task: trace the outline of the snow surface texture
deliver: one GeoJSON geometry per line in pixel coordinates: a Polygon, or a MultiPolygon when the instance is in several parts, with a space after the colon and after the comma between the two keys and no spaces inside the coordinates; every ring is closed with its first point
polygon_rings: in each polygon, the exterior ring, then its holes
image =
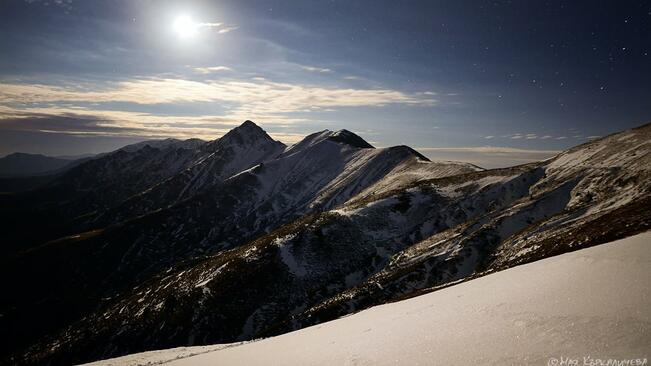
{"type": "Polygon", "coordinates": [[[651,288],[647,285],[651,274],[651,231],[629,238],[516,267],[404,301],[375,307],[351,316],[283,335],[245,344],[204,347],[195,347],[143,353],[89,364],[94,366],[165,364],[178,366],[189,365],[416,365],[526,364],[547,365],[550,359],[570,358],[582,360],[585,355],[595,359],[617,359],[648,358],[651,347],[651,288]]]}

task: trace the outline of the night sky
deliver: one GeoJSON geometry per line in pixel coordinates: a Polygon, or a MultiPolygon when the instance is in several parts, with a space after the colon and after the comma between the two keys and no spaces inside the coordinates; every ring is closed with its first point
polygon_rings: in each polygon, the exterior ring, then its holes
{"type": "Polygon", "coordinates": [[[65,155],[111,150],[129,142],[163,137],[215,139],[246,119],[254,120],[279,140],[292,144],[307,133],[325,129],[350,129],[377,146],[408,144],[435,158],[471,161],[491,167],[546,157],[551,153],[596,137],[651,122],[651,1],[369,1],[336,0],[269,1],[257,0],[193,1],[4,0],[0,2],[0,156],[15,151],[65,155]]]}

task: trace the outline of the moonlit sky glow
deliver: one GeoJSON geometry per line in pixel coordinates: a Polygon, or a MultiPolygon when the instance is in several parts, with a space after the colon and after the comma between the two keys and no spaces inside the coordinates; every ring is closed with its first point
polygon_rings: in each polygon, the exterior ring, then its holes
{"type": "Polygon", "coordinates": [[[181,37],[190,37],[195,36],[198,32],[199,25],[188,15],[181,15],[174,20],[173,27],[176,33],[181,37]]]}
{"type": "Polygon", "coordinates": [[[471,161],[491,167],[547,157],[551,153],[609,133],[651,121],[651,4],[646,1],[451,1],[307,0],[135,1],[13,0],[0,3],[0,156],[16,151],[63,155],[105,151],[143,139],[169,137],[215,139],[246,119],[254,120],[276,138],[289,144],[316,130],[348,128],[377,146],[408,144],[435,158],[471,161]]]}

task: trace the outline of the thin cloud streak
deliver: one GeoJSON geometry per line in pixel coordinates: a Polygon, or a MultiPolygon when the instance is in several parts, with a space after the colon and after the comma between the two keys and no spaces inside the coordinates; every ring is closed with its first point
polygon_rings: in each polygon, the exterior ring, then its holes
{"type": "Polygon", "coordinates": [[[526,149],[507,147],[485,146],[481,146],[479,147],[430,147],[418,148],[419,151],[446,152],[467,152],[486,153],[499,154],[522,153],[545,154],[557,154],[562,151],[556,150],[536,150],[526,149]]]}
{"type": "Polygon", "coordinates": [[[425,147],[416,149],[424,155],[433,160],[444,160],[465,162],[474,164],[481,167],[490,169],[495,168],[499,168],[545,160],[557,155],[561,151],[553,150],[535,150],[506,147],[484,146],[478,147],[461,147],[447,148],[425,147]]]}
{"type": "Polygon", "coordinates": [[[194,71],[201,74],[211,74],[211,73],[227,71],[232,71],[232,68],[225,66],[213,66],[211,67],[199,67],[193,68],[194,71]]]}
{"type": "Polygon", "coordinates": [[[49,1],[43,0],[25,0],[26,3],[31,4],[36,3],[40,3],[46,6],[52,4],[58,7],[60,7],[67,10],[67,11],[72,9],[73,5],[72,6],[73,2],[72,0],[53,0],[49,1]]]}
{"type": "MultiPolygon", "coordinates": [[[[148,134],[165,132],[150,126],[165,123],[169,125],[165,130],[175,136],[190,136],[194,133],[203,138],[212,130],[193,131],[187,124],[219,122],[237,125],[248,118],[271,125],[286,125],[311,122],[305,115],[312,113],[324,113],[346,107],[379,107],[394,104],[423,107],[436,105],[436,100],[391,89],[364,89],[323,87],[315,85],[276,82],[261,78],[246,80],[219,80],[199,81],[164,78],[150,78],[124,81],[101,86],[92,84],[65,84],[61,86],[38,84],[0,83],[0,120],[23,115],[44,114],[53,116],[72,114],[90,115],[102,119],[107,126],[129,128],[148,134]],[[103,105],[117,102],[130,103],[140,106],[170,105],[212,102],[217,103],[224,111],[221,115],[183,116],[107,110],[103,105]]],[[[225,71],[224,66],[214,66],[205,70],[225,71]]]]}
{"type": "Polygon", "coordinates": [[[137,79],[115,83],[111,87],[102,89],[91,86],[56,86],[40,84],[22,84],[10,83],[0,84],[0,99],[4,103],[18,103],[87,102],[97,103],[106,102],[126,102],[144,105],[150,104],[208,102],[231,102],[246,105],[253,109],[277,113],[295,112],[313,107],[340,107],[381,106],[389,104],[400,104],[430,106],[436,104],[436,100],[389,89],[375,89],[329,88],[313,85],[276,82],[261,78],[251,81],[227,80],[195,81],[182,79],[155,78],[151,79],[137,79]]]}
{"type": "Polygon", "coordinates": [[[221,34],[229,33],[230,32],[239,29],[239,27],[237,26],[229,26],[218,30],[218,33],[221,34]]]}
{"type": "MultiPolygon", "coordinates": [[[[78,136],[119,137],[166,138],[170,137],[182,139],[193,138],[200,138],[206,140],[212,140],[220,137],[243,121],[233,123],[219,116],[193,117],[161,117],[138,113],[121,112],[101,114],[85,114],[81,111],[73,110],[57,114],[39,113],[21,113],[5,114],[0,112],[0,131],[38,132],[42,133],[78,136]]],[[[271,136],[285,143],[295,143],[305,136],[295,133],[273,132],[271,136]]]]}
{"type": "Polygon", "coordinates": [[[219,136],[248,118],[270,126],[288,126],[307,121],[304,119],[262,114],[246,115],[229,114],[221,115],[181,116],[154,115],[150,113],[87,109],[78,107],[54,107],[19,109],[0,106],[0,130],[29,131],[47,130],[51,133],[71,134],[72,130],[101,136],[106,135],[118,135],[126,137],[141,136],[149,138],[153,136],[185,138],[195,137],[206,139],[212,139],[219,136]],[[59,119],[84,121],[73,129],[59,123],[59,119]],[[47,125],[39,124],[34,124],[40,120],[47,125]]]}
{"type": "Polygon", "coordinates": [[[304,70],[312,72],[323,73],[331,73],[332,71],[331,69],[325,68],[315,67],[311,66],[307,66],[301,65],[300,67],[304,70]]]}
{"type": "Polygon", "coordinates": [[[209,23],[199,23],[198,26],[201,27],[213,28],[214,27],[219,27],[223,24],[218,22],[212,22],[214,23],[207,22],[209,23]]]}

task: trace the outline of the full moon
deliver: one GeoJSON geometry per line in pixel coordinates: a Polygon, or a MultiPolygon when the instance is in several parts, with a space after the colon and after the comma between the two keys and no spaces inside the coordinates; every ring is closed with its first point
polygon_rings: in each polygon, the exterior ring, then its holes
{"type": "Polygon", "coordinates": [[[176,18],[173,23],[173,29],[178,36],[182,38],[190,38],[195,36],[198,32],[199,24],[194,21],[189,15],[183,15],[176,18]]]}

